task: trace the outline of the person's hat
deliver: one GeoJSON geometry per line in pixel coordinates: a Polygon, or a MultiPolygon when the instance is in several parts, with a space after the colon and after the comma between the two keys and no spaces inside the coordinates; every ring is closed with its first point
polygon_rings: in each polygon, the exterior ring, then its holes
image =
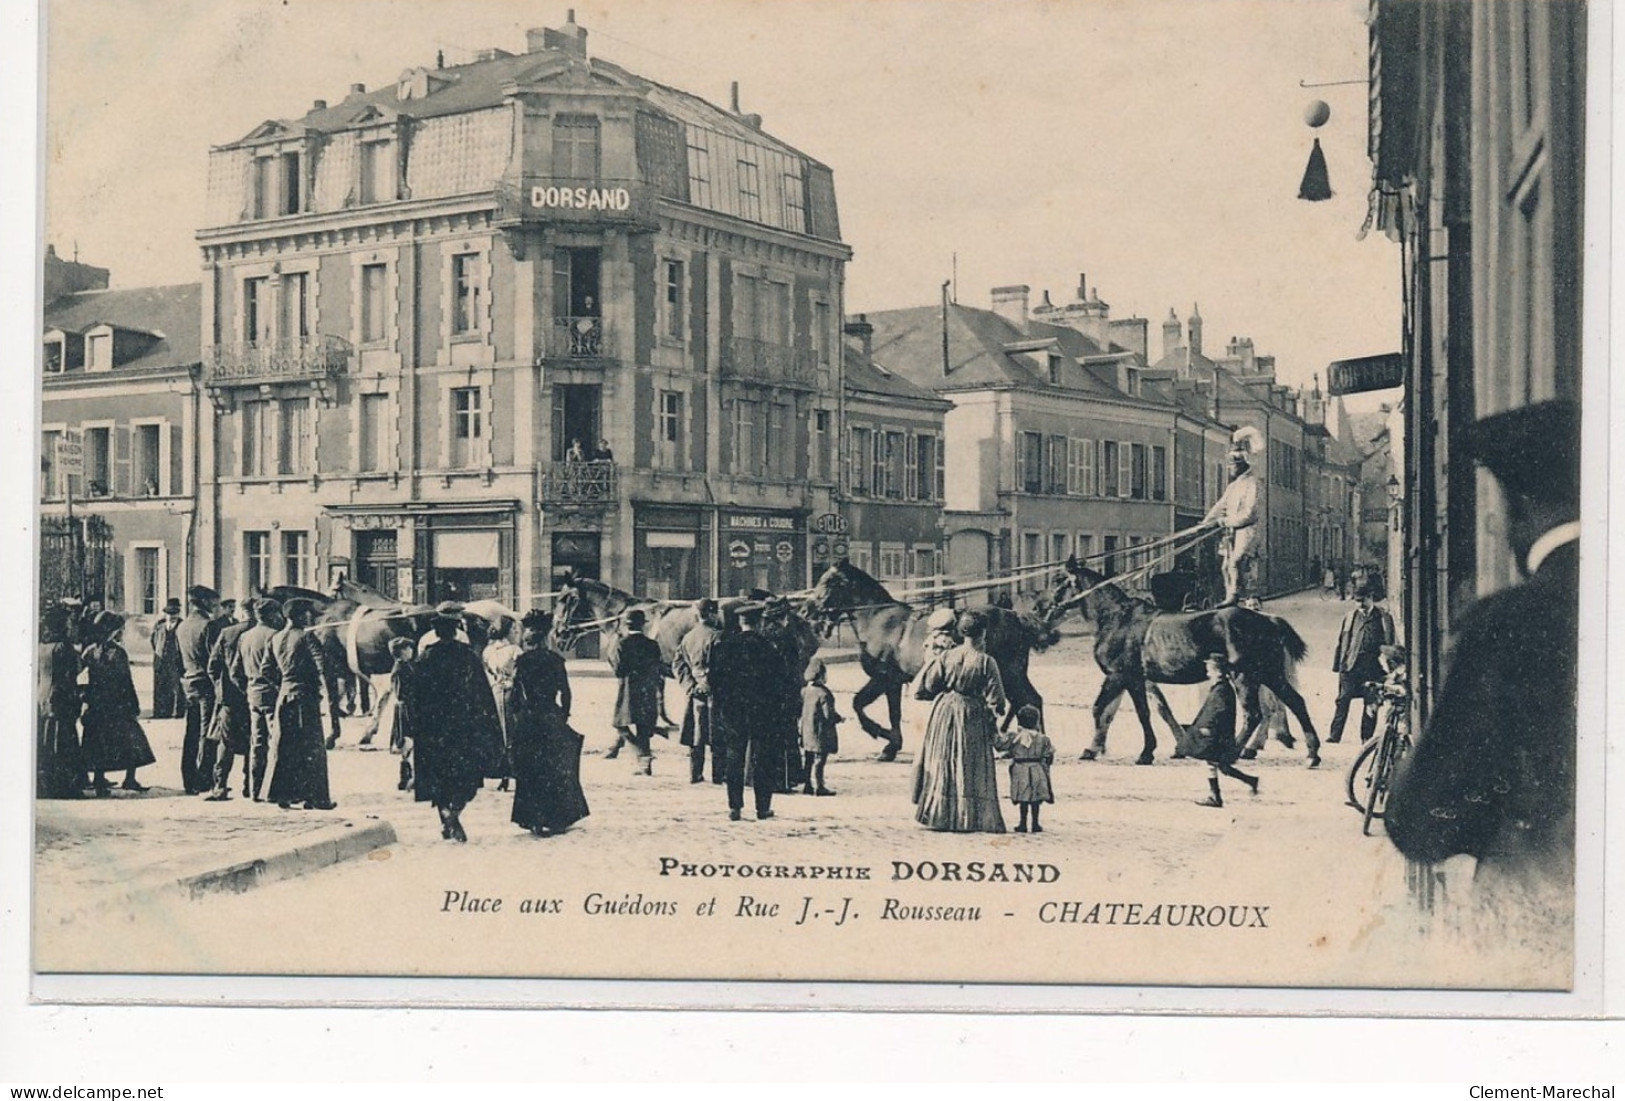
{"type": "Polygon", "coordinates": [[[1030,704],[1021,706],[1016,715],[1018,726],[1028,729],[1037,729],[1041,721],[1041,712],[1036,706],[1030,704]]]}
{"type": "Polygon", "coordinates": [[[954,628],[957,618],[955,611],[950,608],[941,608],[932,612],[927,619],[927,629],[933,632],[939,632],[950,631],[954,628]]]}
{"type": "Polygon", "coordinates": [[[98,613],[90,623],[96,637],[105,639],[115,637],[122,629],[125,623],[125,618],[120,614],[105,610],[98,613]]]}
{"type": "Polygon", "coordinates": [[[236,607],[238,602],[236,598],[226,597],[222,597],[219,602],[224,607],[236,607]]]}
{"type": "Polygon", "coordinates": [[[551,631],[554,621],[554,616],[547,611],[536,607],[525,612],[519,621],[519,625],[522,632],[534,632],[546,634],[551,631]]]}
{"type": "Polygon", "coordinates": [[[188,599],[195,604],[213,604],[219,600],[219,594],[210,587],[202,585],[194,585],[188,591],[188,599]]]}
{"type": "Polygon", "coordinates": [[[1483,418],[1469,428],[1469,449],[1474,459],[1491,471],[1506,492],[1553,503],[1578,505],[1580,492],[1580,416],[1576,402],[1556,400],[1532,404],[1483,418]]]}
{"type": "Polygon", "coordinates": [[[758,626],[762,620],[763,607],[762,603],[755,601],[745,600],[735,606],[735,614],[740,622],[758,626]]]}
{"type": "Polygon", "coordinates": [[[814,657],[809,660],[803,675],[804,682],[810,684],[826,674],[825,663],[819,657],[814,657]]]}
{"type": "Polygon", "coordinates": [[[285,614],[290,620],[301,615],[314,616],[317,606],[312,599],[301,597],[297,597],[287,601],[282,607],[285,614]]]}
{"type": "Polygon", "coordinates": [[[641,630],[647,622],[647,614],[642,608],[627,608],[622,615],[622,623],[627,629],[641,630]]]}
{"type": "Polygon", "coordinates": [[[1264,439],[1259,430],[1251,426],[1243,426],[1235,431],[1232,437],[1230,458],[1250,461],[1252,455],[1264,450],[1264,439]]]}
{"type": "Polygon", "coordinates": [[[284,613],[284,609],[280,601],[267,597],[260,599],[255,603],[262,619],[268,615],[280,615],[284,613]]]}
{"type": "Polygon", "coordinates": [[[464,612],[464,605],[455,601],[444,601],[435,607],[434,612],[435,621],[441,621],[461,623],[464,612]]]}
{"type": "Polygon", "coordinates": [[[717,614],[719,607],[717,600],[710,597],[706,597],[700,599],[695,605],[697,614],[702,618],[711,618],[717,614]]]}
{"type": "Polygon", "coordinates": [[[975,636],[986,632],[987,617],[979,611],[972,609],[961,613],[957,620],[957,626],[960,634],[964,636],[975,636]]]}
{"type": "Polygon", "coordinates": [[[182,604],[178,598],[172,597],[165,602],[164,609],[165,612],[179,612],[182,604]]]}

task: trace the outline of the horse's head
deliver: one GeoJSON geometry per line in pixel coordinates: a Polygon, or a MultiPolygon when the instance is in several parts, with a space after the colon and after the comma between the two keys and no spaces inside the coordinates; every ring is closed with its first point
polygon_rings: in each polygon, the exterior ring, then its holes
{"type": "Polygon", "coordinates": [[[809,606],[826,620],[839,620],[858,608],[896,603],[887,589],[870,575],[843,558],[827,569],[815,586],[809,606]]]}
{"type": "Polygon", "coordinates": [[[1086,617],[1091,614],[1087,602],[1080,598],[1080,594],[1085,594],[1108,580],[1105,576],[1085,566],[1074,554],[1067,559],[1062,568],[1054,576],[1052,585],[1046,597],[1035,610],[1041,615],[1046,623],[1052,624],[1073,607],[1080,607],[1086,617]]]}

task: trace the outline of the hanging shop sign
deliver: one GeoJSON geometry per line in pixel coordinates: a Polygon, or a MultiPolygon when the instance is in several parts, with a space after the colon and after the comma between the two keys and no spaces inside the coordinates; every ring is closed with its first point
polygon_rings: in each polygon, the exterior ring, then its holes
{"type": "Polygon", "coordinates": [[[849,533],[850,525],[847,519],[839,514],[831,512],[819,515],[813,522],[813,529],[817,534],[836,535],[845,535],[849,533]]]}
{"type": "Polygon", "coordinates": [[[1402,387],[1405,379],[1405,363],[1399,352],[1331,362],[1328,367],[1328,393],[1332,397],[1402,387]]]}

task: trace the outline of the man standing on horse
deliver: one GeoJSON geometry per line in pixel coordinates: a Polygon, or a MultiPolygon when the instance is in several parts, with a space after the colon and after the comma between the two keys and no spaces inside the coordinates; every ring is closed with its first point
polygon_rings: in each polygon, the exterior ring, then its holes
{"type": "Polygon", "coordinates": [[[1252,454],[1263,440],[1257,428],[1245,427],[1235,432],[1229,458],[1231,479],[1229,486],[1204,518],[1203,526],[1221,528],[1221,564],[1225,585],[1225,599],[1218,607],[1235,606],[1251,592],[1256,562],[1259,515],[1259,485],[1252,468],[1252,454]]]}
{"type": "Polygon", "coordinates": [[[702,783],[707,746],[711,747],[713,784],[724,782],[723,770],[713,732],[710,674],[712,654],[720,634],[719,606],[716,600],[710,597],[699,600],[696,606],[697,623],[680,638],[672,663],[673,674],[687,694],[688,702],[682,723],[680,743],[689,748],[691,783],[702,783]]]}

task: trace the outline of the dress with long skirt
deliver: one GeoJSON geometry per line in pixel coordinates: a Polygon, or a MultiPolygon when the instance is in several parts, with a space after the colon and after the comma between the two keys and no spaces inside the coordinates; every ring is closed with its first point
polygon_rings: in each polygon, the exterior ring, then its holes
{"type": "Polygon", "coordinates": [[[412,714],[413,732],[414,799],[447,811],[458,811],[476,796],[485,779],[503,776],[502,730],[489,680],[478,655],[468,645],[454,639],[437,641],[416,659],[412,714]]]}
{"type": "Polygon", "coordinates": [[[991,657],[967,643],[931,659],[916,680],[915,698],[935,700],[914,769],[913,795],[917,821],[937,831],[1005,833],[998,795],[995,757],[996,715],[1006,704],[999,670],[991,657]]]}
{"type": "Polygon", "coordinates": [[[134,685],[127,654],[117,642],[105,642],[88,648],[82,659],[89,676],[84,691],[85,704],[81,750],[82,766],[92,773],[122,772],[155,763],[156,758],[139,720],[140,704],[134,685]]]}
{"type": "Polygon", "coordinates": [[[37,796],[41,798],[76,798],[80,795],[84,774],[80,759],[78,728],[80,697],[77,681],[80,668],[78,654],[72,645],[64,641],[40,643],[38,650],[37,677],[37,796]]]}
{"type": "Polygon", "coordinates": [[[523,650],[514,663],[512,681],[504,709],[507,716],[515,791],[511,819],[517,825],[535,831],[561,832],[590,814],[579,777],[583,736],[569,727],[567,720],[570,692],[564,658],[550,649],[523,650]]]}

